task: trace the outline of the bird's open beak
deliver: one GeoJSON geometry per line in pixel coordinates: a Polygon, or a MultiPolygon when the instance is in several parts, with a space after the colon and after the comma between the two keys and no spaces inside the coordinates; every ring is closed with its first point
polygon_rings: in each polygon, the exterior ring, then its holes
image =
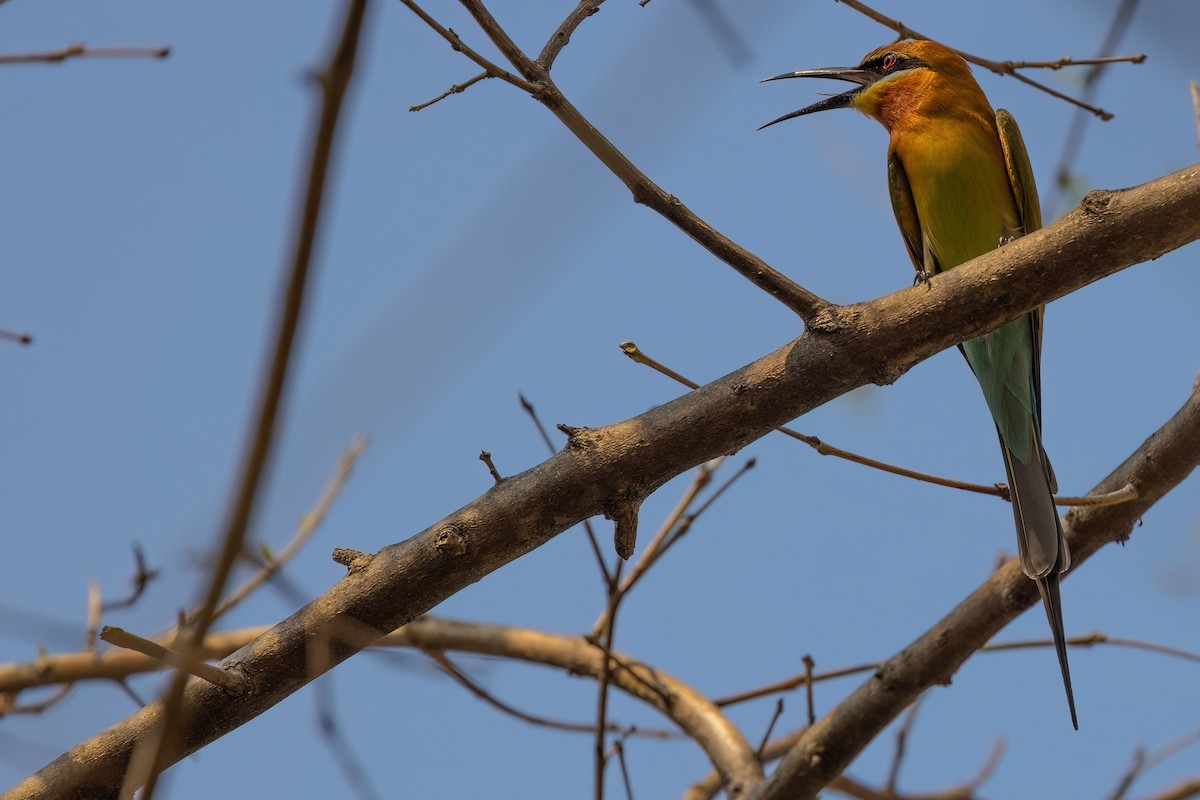
{"type": "Polygon", "coordinates": [[[820,68],[794,71],[766,78],[760,82],[765,82],[791,78],[824,78],[848,81],[859,85],[853,89],[830,97],[780,117],[762,126],[758,130],[768,127],[780,122],[800,116],[825,110],[848,107],[852,104],[853,98],[865,88],[882,77],[875,71],[858,67],[838,67],[836,68],[820,68]]]}

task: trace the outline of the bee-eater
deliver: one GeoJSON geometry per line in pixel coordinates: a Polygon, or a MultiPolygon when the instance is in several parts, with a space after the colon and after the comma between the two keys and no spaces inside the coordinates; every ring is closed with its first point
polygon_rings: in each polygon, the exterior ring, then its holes
{"type": "MultiPolygon", "coordinates": [[[[900,230],[920,282],[1041,227],[1040,208],[1029,159],[1014,118],[1003,109],[994,112],[963,58],[948,48],[932,41],[905,41],[872,50],[856,67],[799,70],[765,79],[826,78],[848,81],[858,86],[786,115],[762,127],[814,112],[850,106],[879,121],[889,133],[888,170],[891,201],[900,230]]],[[[1025,573],[1036,582],[1050,623],[1074,728],[1078,728],[1065,644],[1059,586],[1060,576],[1070,567],[1070,556],[1053,499],[1057,481],[1041,443],[1040,357],[1043,311],[1042,307],[994,331],[959,345],[983,392],[998,431],[1015,518],[1020,562],[1025,573]]]]}

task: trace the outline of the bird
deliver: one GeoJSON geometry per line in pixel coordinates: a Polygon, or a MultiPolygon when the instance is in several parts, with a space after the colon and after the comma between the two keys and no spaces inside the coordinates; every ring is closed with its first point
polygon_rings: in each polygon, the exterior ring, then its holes
{"type": "MultiPolygon", "coordinates": [[[[758,130],[804,115],[839,108],[853,108],[880,122],[889,134],[887,165],[891,203],[903,240],[917,273],[914,283],[929,283],[930,278],[1041,227],[1041,213],[1032,167],[1015,119],[1005,109],[994,110],[964,60],[956,51],[930,40],[905,40],[871,50],[856,67],[804,69],[766,78],[763,82],[794,78],[824,78],[850,82],[857,86],[770,121],[758,130]]],[[[1044,307],[958,346],[981,388],[999,437],[1015,521],[1020,562],[1024,573],[1036,582],[1051,628],[1073,727],[1079,729],[1066,650],[1059,579],[1070,568],[1071,556],[1054,503],[1057,481],[1042,444],[1041,353],[1044,307]]]]}

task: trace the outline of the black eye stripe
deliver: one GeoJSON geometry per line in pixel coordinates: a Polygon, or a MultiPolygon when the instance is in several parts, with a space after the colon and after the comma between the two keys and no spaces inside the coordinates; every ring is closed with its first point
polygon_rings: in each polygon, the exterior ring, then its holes
{"type": "Polygon", "coordinates": [[[861,65],[864,68],[870,69],[883,75],[903,70],[929,66],[919,58],[889,52],[875,58],[861,65]]]}

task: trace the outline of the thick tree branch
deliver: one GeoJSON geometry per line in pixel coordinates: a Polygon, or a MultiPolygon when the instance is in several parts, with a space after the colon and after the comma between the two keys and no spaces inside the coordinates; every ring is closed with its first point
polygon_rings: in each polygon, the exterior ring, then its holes
{"type": "MultiPolygon", "coordinates": [[[[687,469],[741,447],[800,415],[864,383],[892,381],[918,361],[1110,274],[1200,238],[1200,164],[1129,190],[1090,193],[1080,207],[1053,225],[934,278],[928,286],[909,288],[870,302],[830,309],[816,329],[740,370],[634,418],[601,428],[577,430],[562,451],[535,468],[511,477],[426,530],[373,556],[349,558],[349,574],[324,594],[221,663],[224,669],[241,669],[249,681],[246,694],[237,699],[199,680],[189,683],[179,729],[180,759],[260,714],[314,678],[395,629],[423,615],[447,597],[542,544],[586,518],[606,512],[617,499],[646,494],[687,469]]],[[[78,745],[10,791],[6,798],[114,797],[136,740],[156,725],[162,711],[156,703],[78,745]]],[[[1011,564],[933,631],[963,633],[924,677],[928,681],[943,678],[990,635],[977,632],[997,627],[1036,598],[1032,584],[1011,564]]],[[[880,710],[868,702],[854,723],[867,737],[919,690],[905,651],[856,694],[876,698],[880,710]]],[[[1080,561],[1123,528],[1112,521],[1133,520],[1162,494],[1141,483],[1142,497],[1126,504],[1077,511],[1071,518],[1072,542],[1080,561]]],[[[823,756],[822,765],[843,764],[862,742],[846,732],[844,713],[818,723],[804,747],[835,748],[823,756]]],[[[811,786],[827,778],[794,769],[772,782],[775,787],[811,786]]],[[[1147,464],[1166,475],[1178,469],[1151,441],[1156,460],[1147,464]]],[[[1116,472],[1121,486],[1136,466],[1116,472]]]]}

